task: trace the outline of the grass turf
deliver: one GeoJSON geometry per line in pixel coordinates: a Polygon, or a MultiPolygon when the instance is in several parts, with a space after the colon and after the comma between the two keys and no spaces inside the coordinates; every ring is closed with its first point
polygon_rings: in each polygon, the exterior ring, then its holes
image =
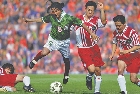
{"type": "MultiPolygon", "coordinates": [[[[34,88],[35,88],[36,91],[37,92],[31,94],[51,94],[49,91],[50,85],[52,82],[57,81],[61,82],[62,84],[63,75],[47,75],[49,74],[40,75],[30,74],[32,75],[27,75],[31,77],[31,83],[34,88]]],[[[63,92],[60,94],[93,94],[94,89],[92,90],[88,90],[86,87],[85,82],[85,78],[86,74],[80,74],[76,75],[70,75],[70,77],[69,82],[65,85],[63,85],[63,92]]],[[[102,94],[121,94],[119,93],[120,91],[119,86],[117,82],[117,75],[113,75],[105,74],[107,75],[102,75],[102,81],[101,88],[100,90],[102,94]]],[[[126,79],[126,82],[128,94],[140,94],[140,87],[137,86],[131,83],[129,79],[129,75],[125,75],[126,79]]],[[[12,92],[0,92],[0,94],[13,94],[13,93],[16,94],[30,94],[32,93],[26,92],[23,90],[23,83],[19,83],[16,85],[17,91],[12,93],[10,93],[12,92]]],[[[94,87],[94,84],[93,85],[94,87]]]]}

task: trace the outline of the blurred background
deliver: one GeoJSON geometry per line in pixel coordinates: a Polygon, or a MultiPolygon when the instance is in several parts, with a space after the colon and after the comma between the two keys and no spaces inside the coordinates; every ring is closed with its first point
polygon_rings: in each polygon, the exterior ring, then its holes
{"type": "MultiPolygon", "coordinates": [[[[46,0],[0,0],[0,66],[8,62],[13,64],[15,68],[15,72],[21,74],[31,73],[40,74],[60,74],[64,72],[64,65],[63,60],[61,55],[58,51],[54,51],[52,52],[47,56],[39,60],[37,64],[32,70],[28,68],[28,65],[33,58],[38,52],[38,51],[42,50],[44,44],[46,43],[51,26],[50,24],[42,23],[25,23],[22,18],[38,18],[46,15],[47,13],[47,8],[49,4],[50,3],[46,4],[46,0]]],[[[100,36],[100,41],[97,43],[100,47],[102,55],[103,60],[105,64],[102,68],[102,73],[107,74],[116,74],[117,72],[117,63],[116,59],[118,54],[118,49],[112,62],[109,59],[109,55],[111,54],[111,50],[112,46],[111,47],[112,39],[112,34],[115,29],[114,24],[112,20],[115,15],[119,14],[123,14],[126,18],[128,26],[132,27],[133,28],[140,33],[140,0],[92,0],[96,2],[101,2],[103,3],[107,18],[107,24],[104,28],[100,29],[97,31],[97,35],[100,36]]],[[[70,48],[71,54],[70,58],[71,66],[70,72],[71,74],[75,74],[86,73],[86,72],[83,67],[81,61],[77,52],[77,50],[75,38],[75,32],[71,32],[71,41],[70,48]]],[[[64,2],[66,7],[62,8],[69,14],[75,16],[82,14],[84,14],[85,4],[88,0],[56,0],[59,2],[64,2]]],[[[100,16],[100,11],[97,9],[96,13],[95,11],[95,16],[100,16]]]]}

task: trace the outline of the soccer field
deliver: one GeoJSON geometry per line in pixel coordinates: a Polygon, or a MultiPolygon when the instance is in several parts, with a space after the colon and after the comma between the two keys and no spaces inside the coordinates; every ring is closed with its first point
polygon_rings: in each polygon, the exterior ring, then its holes
{"type": "MultiPolygon", "coordinates": [[[[32,94],[52,94],[49,92],[50,84],[55,81],[60,81],[62,84],[62,81],[63,75],[50,75],[46,74],[42,75],[37,75],[33,74],[28,76],[32,77],[31,78],[31,83],[34,88],[35,88],[36,92],[32,94]]],[[[85,81],[85,75],[87,74],[80,74],[76,75],[70,75],[70,77],[69,82],[65,85],[63,85],[63,92],[60,94],[93,94],[94,88],[93,90],[89,90],[86,88],[85,81]]],[[[120,90],[116,79],[117,79],[117,75],[102,75],[102,76],[101,93],[104,94],[119,94],[120,90]]],[[[129,75],[125,75],[127,83],[127,86],[128,94],[140,94],[140,87],[137,86],[131,83],[129,79],[129,75]]],[[[30,93],[26,92],[22,89],[23,87],[23,83],[18,83],[16,86],[17,90],[18,91],[13,93],[16,94],[28,94],[30,93]]],[[[6,93],[2,92],[0,92],[0,94],[11,94],[10,92],[6,93]]]]}

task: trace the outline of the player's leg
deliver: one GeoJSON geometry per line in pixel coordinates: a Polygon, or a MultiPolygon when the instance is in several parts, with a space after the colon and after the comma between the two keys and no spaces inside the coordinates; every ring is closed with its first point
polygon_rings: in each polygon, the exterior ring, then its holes
{"type": "Polygon", "coordinates": [[[63,84],[66,84],[68,82],[69,76],[70,65],[70,61],[69,58],[64,58],[63,56],[63,58],[65,65],[65,71],[64,75],[63,84]]]}
{"type": "Polygon", "coordinates": [[[40,50],[31,62],[30,61],[29,68],[32,69],[33,68],[36,63],[37,65],[37,61],[43,57],[49,54],[50,52],[51,51],[47,48],[45,46],[41,52],[40,50]]]}
{"type": "Polygon", "coordinates": [[[127,94],[126,87],[126,82],[125,78],[123,74],[125,70],[126,66],[125,62],[120,60],[118,60],[118,76],[117,80],[121,90],[121,94],[125,94],[123,93],[127,94]]]}
{"type": "Polygon", "coordinates": [[[63,58],[63,60],[65,64],[65,71],[63,80],[63,84],[66,84],[68,81],[69,77],[70,63],[69,57],[70,55],[70,47],[69,49],[70,43],[70,39],[65,39],[67,40],[59,41],[55,41],[57,42],[58,50],[61,54],[63,58]]]}
{"type": "Polygon", "coordinates": [[[17,75],[15,83],[22,82],[24,83],[24,85],[23,89],[26,91],[31,92],[35,92],[34,88],[32,87],[31,86],[30,81],[30,77],[23,75],[17,75]]]}
{"type": "Polygon", "coordinates": [[[101,71],[100,67],[95,67],[95,69],[94,82],[95,83],[94,86],[95,84],[94,94],[100,94],[100,87],[102,80],[101,75],[101,71]]]}
{"type": "Polygon", "coordinates": [[[139,86],[140,88],[140,79],[138,78],[136,73],[130,73],[130,78],[131,82],[139,86]]]}
{"type": "Polygon", "coordinates": [[[94,64],[90,64],[92,65],[88,66],[87,71],[88,69],[88,73],[86,77],[86,85],[89,90],[92,90],[92,78],[94,75],[95,68],[94,64]]]}

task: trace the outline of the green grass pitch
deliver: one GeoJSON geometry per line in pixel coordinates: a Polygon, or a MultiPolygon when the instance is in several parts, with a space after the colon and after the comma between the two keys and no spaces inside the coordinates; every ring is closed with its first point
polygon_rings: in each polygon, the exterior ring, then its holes
{"type": "MultiPolygon", "coordinates": [[[[50,85],[52,82],[57,81],[61,82],[62,84],[63,75],[59,74],[61,75],[52,75],[46,74],[42,75],[33,74],[29,75],[27,75],[31,77],[31,83],[34,88],[35,88],[36,92],[31,94],[52,94],[49,91],[50,85]]],[[[78,74],[74,75],[70,75],[70,77],[69,82],[65,85],[63,85],[63,92],[60,94],[93,94],[94,89],[92,90],[88,90],[86,87],[85,82],[85,78],[86,74],[78,74]]],[[[102,81],[101,88],[100,90],[102,94],[119,94],[120,90],[116,79],[117,79],[117,75],[104,74],[103,76],[102,74],[102,81]]],[[[137,86],[131,83],[129,79],[129,75],[125,75],[127,84],[126,83],[127,87],[128,94],[140,94],[140,87],[137,86]]],[[[12,93],[8,92],[0,92],[0,94],[30,94],[32,93],[25,92],[23,89],[23,83],[19,83],[16,85],[17,91],[12,93]]],[[[94,87],[94,84],[93,85],[94,87]]]]}

